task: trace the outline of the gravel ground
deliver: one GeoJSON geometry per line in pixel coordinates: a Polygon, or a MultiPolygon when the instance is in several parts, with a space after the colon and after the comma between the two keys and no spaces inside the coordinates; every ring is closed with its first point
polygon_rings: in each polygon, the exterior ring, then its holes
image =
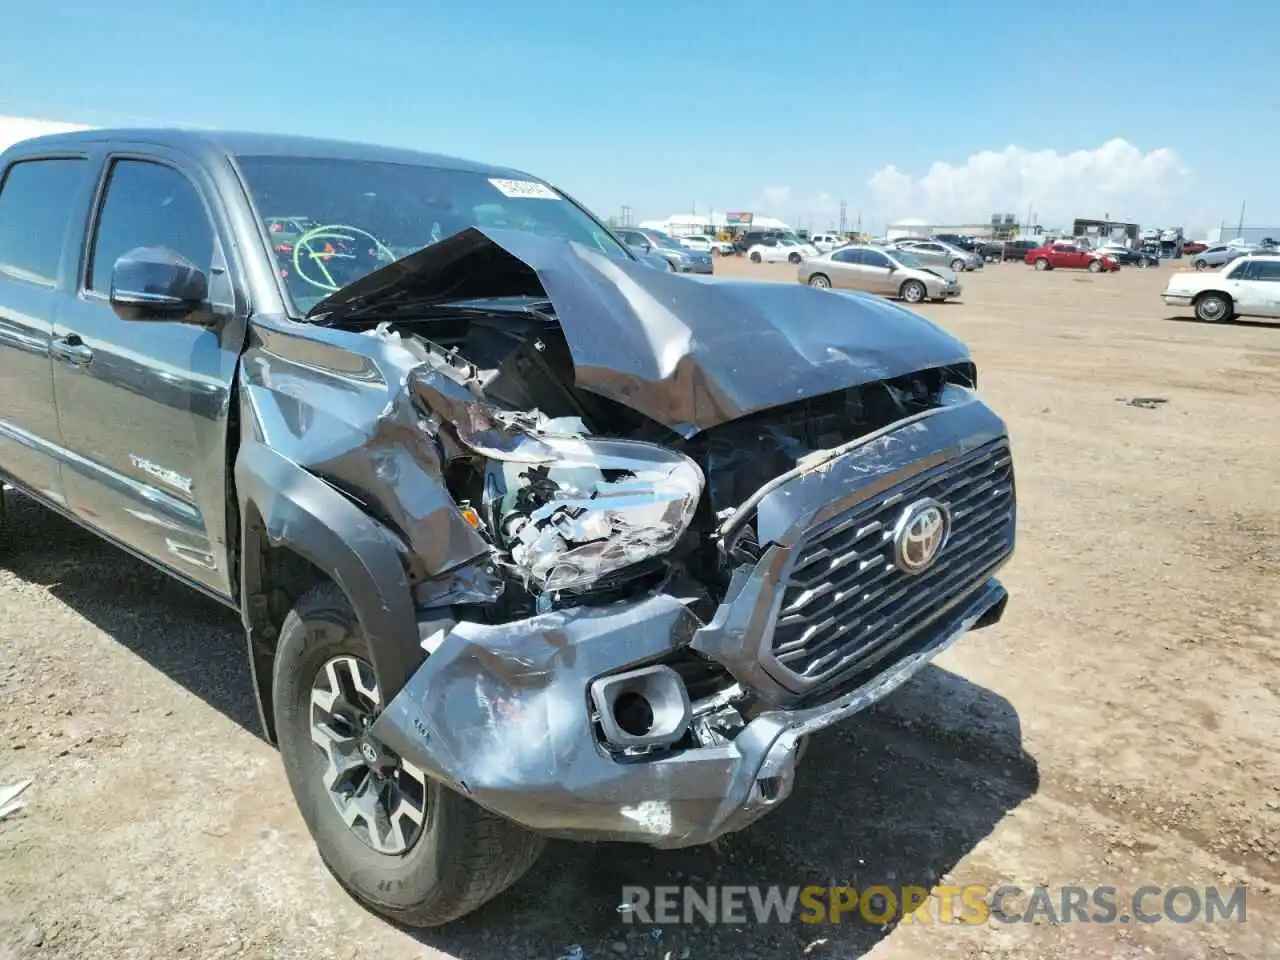
{"type": "MultiPolygon", "coordinates": [[[[356,906],[324,871],[292,805],[276,753],[260,739],[235,616],[15,496],[0,572],[0,786],[32,777],[27,808],[0,823],[0,957],[560,958],[579,944],[587,957],[719,958],[826,957],[1244,957],[1280,956],[1280,527],[1280,324],[1204,325],[1170,315],[1157,296],[1169,268],[1101,276],[1008,264],[966,277],[963,302],[922,308],[973,346],[986,396],[1009,419],[1019,473],[1020,545],[1004,578],[1013,598],[1002,624],[969,637],[882,705],[815,739],[792,798],[765,821],[712,847],[664,854],[637,847],[555,845],[517,888],[453,928],[425,933],[402,932],[356,906]],[[625,924],[616,909],[622,885],[696,884],[1091,885],[1248,885],[1246,923],[970,924],[676,926],[661,931],[625,924]],[[1152,407],[1128,404],[1133,397],[1163,398],[1152,407]]],[[[790,281],[794,271],[731,261],[718,270],[790,281]]]]}

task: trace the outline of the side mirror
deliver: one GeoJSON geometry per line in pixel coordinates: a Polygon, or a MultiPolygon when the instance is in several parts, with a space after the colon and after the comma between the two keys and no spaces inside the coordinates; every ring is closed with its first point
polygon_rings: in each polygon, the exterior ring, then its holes
{"type": "Polygon", "coordinates": [[[888,268],[889,273],[895,272],[898,268],[897,264],[893,261],[889,261],[888,268]]]}
{"type": "Polygon", "coordinates": [[[214,315],[205,307],[208,296],[208,279],[204,272],[173,250],[163,247],[138,247],[118,258],[113,268],[110,295],[110,302],[114,312],[123,320],[138,321],[183,321],[205,323],[211,322],[214,315]]]}

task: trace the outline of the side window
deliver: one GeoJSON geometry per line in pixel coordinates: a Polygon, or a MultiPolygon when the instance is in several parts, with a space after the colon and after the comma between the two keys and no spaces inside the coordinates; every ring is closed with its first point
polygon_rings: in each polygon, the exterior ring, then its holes
{"type": "Polygon", "coordinates": [[[861,262],[867,266],[887,269],[891,265],[888,257],[880,252],[868,250],[863,252],[861,262]]]}
{"type": "Polygon", "coordinates": [[[214,231],[199,195],[190,180],[173,168],[150,161],[118,160],[112,166],[98,220],[90,262],[87,289],[104,294],[109,293],[113,268],[117,259],[134,248],[146,246],[168,247],[208,273],[211,268],[214,250],[214,231]]]}
{"type": "Polygon", "coordinates": [[[849,264],[857,264],[861,262],[862,250],[845,250],[840,250],[832,254],[832,259],[838,262],[849,264]]]}
{"type": "Polygon", "coordinates": [[[77,193],[88,168],[87,160],[72,158],[19,161],[10,168],[0,188],[0,274],[21,280],[44,284],[56,283],[59,261],[77,193]]]}
{"type": "Polygon", "coordinates": [[[1271,282],[1280,282],[1280,261],[1272,260],[1266,261],[1255,261],[1252,263],[1253,269],[1250,279],[1271,282]]]}
{"type": "Polygon", "coordinates": [[[1257,264],[1251,261],[1242,261],[1231,266],[1224,272],[1224,276],[1233,280],[1253,279],[1257,278],[1256,270],[1257,264]]]}

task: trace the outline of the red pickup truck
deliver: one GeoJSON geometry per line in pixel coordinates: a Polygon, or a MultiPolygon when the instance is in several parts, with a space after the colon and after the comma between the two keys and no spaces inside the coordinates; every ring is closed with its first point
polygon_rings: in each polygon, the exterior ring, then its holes
{"type": "Polygon", "coordinates": [[[1040,270],[1063,268],[1086,269],[1093,273],[1119,271],[1120,265],[1113,257],[1098,253],[1081,244],[1070,242],[1054,242],[1029,251],[1024,255],[1024,262],[1040,270]]]}

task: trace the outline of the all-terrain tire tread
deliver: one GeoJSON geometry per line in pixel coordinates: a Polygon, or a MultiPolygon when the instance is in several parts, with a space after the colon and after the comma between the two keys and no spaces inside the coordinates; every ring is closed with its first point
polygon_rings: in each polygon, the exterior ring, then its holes
{"type": "MultiPolygon", "coordinates": [[[[438,803],[447,804],[451,830],[441,839],[445,846],[433,894],[420,904],[405,906],[389,904],[349,884],[340,870],[320,853],[332,875],[350,895],[405,926],[422,927],[441,926],[470,913],[511,886],[536,862],[545,845],[545,838],[487,810],[446,787],[439,788],[438,803]]],[[[280,635],[282,640],[299,630],[306,631],[308,620],[333,622],[335,617],[353,624],[359,623],[344,592],[332,581],[321,581],[300,597],[285,619],[280,635]]]]}

